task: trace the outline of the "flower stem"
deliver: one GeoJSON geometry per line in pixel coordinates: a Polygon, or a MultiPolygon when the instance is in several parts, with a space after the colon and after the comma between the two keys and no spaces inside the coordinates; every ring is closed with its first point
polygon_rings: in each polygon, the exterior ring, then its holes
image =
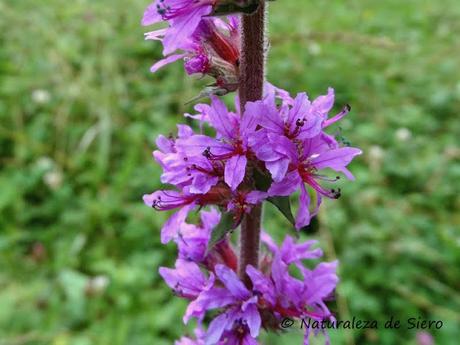
{"type": "MultiPolygon", "coordinates": [[[[251,15],[242,15],[241,48],[239,91],[240,105],[243,114],[244,104],[249,101],[255,101],[261,99],[263,94],[264,72],[264,59],[265,41],[264,36],[265,32],[264,28],[265,2],[262,0],[257,11],[251,15]]],[[[241,224],[239,268],[238,272],[240,277],[248,287],[251,283],[245,272],[246,266],[250,264],[257,268],[259,259],[260,231],[261,223],[262,205],[260,204],[253,207],[250,213],[246,214],[243,219],[241,224]]]]}

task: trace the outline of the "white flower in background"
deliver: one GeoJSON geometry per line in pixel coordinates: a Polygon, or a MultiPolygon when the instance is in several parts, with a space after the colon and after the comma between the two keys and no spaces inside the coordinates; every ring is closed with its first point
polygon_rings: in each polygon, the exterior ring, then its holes
{"type": "Polygon", "coordinates": [[[37,89],[32,92],[32,99],[35,103],[40,104],[45,104],[49,102],[51,98],[51,97],[50,93],[46,90],[42,89],[37,89]]]}
{"type": "Polygon", "coordinates": [[[370,163],[370,166],[371,170],[375,172],[380,170],[381,165],[385,154],[385,152],[381,147],[377,145],[374,145],[370,147],[368,155],[370,163]]]}
{"type": "Polygon", "coordinates": [[[88,295],[99,295],[105,292],[110,282],[108,277],[104,275],[99,275],[89,279],[86,285],[85,290],[88,295]]]}
{"type": "Polygon", "coordinates": [[[44,182],[50,189],[55,190],[59,188],[62,184],[63,176],[62,172],[59,169],[55,168],[53,170],[49,171],[44,174],[43,179],[44,182]]]}
{"type": "Polygon", "coordinates": [[[412,136],[412,134],[410,130],[406,128],[400,128],[396,131],[395,135],[397,139],[398,140],[402,142],[408,141],[412,136]]]}

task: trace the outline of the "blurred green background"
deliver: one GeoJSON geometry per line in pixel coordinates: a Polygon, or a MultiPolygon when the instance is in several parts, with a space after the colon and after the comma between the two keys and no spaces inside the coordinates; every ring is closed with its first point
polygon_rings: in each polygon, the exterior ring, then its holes
{"type": "MultiPolygon", "coordinates": [[[[186,76],[179,62],[152,76],[148,67],[161,56],[161,45],[143,41],[144,30],[138,23],[149,0],[0,0],[0,345],[41,344],[65,345],[170,344],[186,331],[180,320],[186,304],[173,296],[156,272],[160,265],[173,265],[175,245],[160,246],[159,228],[168,215],[156,213],[142,204],[141,195],[159,188],[159,168],[150,157],[157,134],[174,132],[182,113],[193,109],[184,102],[194,97],[209,80],[193,80],[186,76]]],[[[459,344],[460,335],[460,120],[460,3],[456,0],[433,1],[315,0],[281,0],[270,3],[270,56],[267,76],[273,83],[294,93],[307,90],[314,98],[333,85],[337,94],[336,110],[346,103],[352,104],[352,113],[341,123],[342,135],[365,152],[350,166],[357,179],[352,183],[342,183],[343,197],[337,201],[326,201],[320,217],[320,231],[302,237],[317,237],[329,260],[339,257],[341,282],[335,309],[342,318],[387,320],[391,316],[404,322],[410,317],[444,321],[442,330],[429,330],[437,344],[459,344]]],[[[332,344],[416,344],[416,330],[400,330],[331,331],[332,344]]],[[[268,206],[266,228],[277,238],[290,231],[287,224],[268,206]]],[[[291,331],[287,336],[270,336],[264,344],[300,344],[300,332],[291,331]]]]}

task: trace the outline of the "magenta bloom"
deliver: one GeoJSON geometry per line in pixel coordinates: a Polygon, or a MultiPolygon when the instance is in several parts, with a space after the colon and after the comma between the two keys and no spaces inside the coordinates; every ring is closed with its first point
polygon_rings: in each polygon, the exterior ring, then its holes
{"type": "Polygon", "coordinates": [[[339,120],[348,113],[349,106],[332,118],[328,120],[328,113],[331,109],[334,101],[334,91],[330,87],[327,95],[320,96],[311,103],[305,93],[300,93],[294,100],[285,92],[268,84],[264,100],[253,103],[252,108],[256,115],[258,123],[261,128],[250,138],[250,144],[258,159],[264,161],[266,167],[270,172],[274,182],[268,191],[269,196],[288,196],[300,189],[299,207],[296,217],[296,228],[300,228],[309,224],[310,220],[317,212],[323,196],[330,198],[339,198],[341,189],[326,189],[318,181],[335,182],[339,177],[332,179],[319,172],[327,168],[346,174],[346,178],[353,179],[353,176],[346,167],[356,155],[362,154],[360,149],[347,147],[341,147],[334,138],[323,132],[324,128],[339,120]],[[310,207],[310,199],[306,186],[307,184],[317,195],[316,206],[311,212],[310,207]],[[276,103],[277,98],[283,102],[279,107],[276,103]]]}
{"type": "Polygon", "coordinates": [[[196,263],[179,259],[176,262],[176,268],[174,269],[160,267],[159,272],[167,284],[178,296],[190,299],[194,299],[202,292],[211,288],[214,282],[214,275],[212,274],[207,278],[196,263]]]}
{"type": "MultiPolygon", "coordinates": [[[[312,269],[307,268],[303,265],[304,260],[319,259],[322,255],[321,249],[311,249],[316,240],[298,244],[289,235],[279,248],[268,235],[264,233],[262,239],[269,251],[262,261],[260,270],[249,265],[246,271],[252,282],[252,289],[248,289],[235,273],[237,263],[231,269],[224,260],[213,266],[209,278],[204,275],[195,263],[179,259],[176,264],[176,269],[161,268],[160,273],[176,294],[191,301],[184,316],[184,322],[188,322],[193,317],[197,318],[200,324],[207,312],[218,308],[221,312],[211,321],[207,331],[200,333],[196,340],[183,337],[184,344],[257,344],[255,339],[261,327],[277,329],[280,321],[286,317],[302,319],[309,318],[320,321],[327,319],[335,320],[326,305],[326,301],[332,298],[338,281],[336,273],[337,262],[321,263],[312,269]],[[302,277],[296,278],[290,274],[290,265],[296,265],[302,277]]],[[[308,344],[309,333],[306,329],[305,344],[308,344]]]]}
{"type": "Polygon", "coordinates": [[[234,344],[240,344],[246,342],[250,343],[258,336],[261,325],[261,317],[258,311],[257,306],[258,298],[251,293],[240,280],[237,276],[235,272],[223,265],[217,265],[215,268],[215,273],[223,287],[214,287],[201,293],[197,299],[188,306],[186,317],[186,321],[190,315],[201,318],[206,310],[225,307],[225,311],[219,315],[210,323],[206,337],[206,344],[217,344],[220,340],[225,341],[225,337],[231,338],[235,337],[241,341],[234,344]]]}
{"type": "MultiPolygon", "coordinates": [[[[216,85],[225,89],[232,91],[236,89],[238,80],[239,43],[238,18],[234,16],[229,16],[227,21],[219,18],[204,18],[202,19],[189,39],[181,43],[179,47],[175,47],[171,52],[179,51],[172,54],[168,53],[166,57],[153,65],[150,71],[155,72],[160,68],[179,59],[183,59],[185,69],[188,74],[206,74],[212,76],[216,81],[216,85]]],[[[165,29],[160,29],[146,34],[146,39],[162,41],[165,48],[167,50],[165,36],[169,31],[165,29]]]]}
{"type": "MultiPolygon", "coordinates": [[[[309,318],[320,321],[330,319],[331,321],[335,320],[324,302],[332,298],[338,280],[336,273],[337,261],[329,263],[321,263],[311,270],[302,265],[302,260],[322,257],[322,253],[319,249],[313,250],[309,249],[316,241],[309,241],[303,244],[296,244],[293,239],[288,236],[279,250],[267,234],[263,234],[262,239],[272,252],[271,266],[268,270],[269,274],[265,274],[251,266],[247,267],[246,271],[253,284],[253,291],[259,296],[259,310],[269,310],[281,319],[285,317],[305,319],[309,318]],[[302,275],[302,280],[292,277],[289,273],[290,264],[296,264],[302,275]]],[[[307,327],[304,340],[304,345],[308,345],[310,333],[307,327]]]]}
{"type": "Polygon", "coordinates": [[[177,139],[177,150],[188,156],[202,155],[212,162],[224,164],[224,181],[234,192],[243,180],[247,163],[252,154],[249,144],[249,137],[255,132],[257,124],[256,114],[252,110],[251,106],[247,105],[244,114],[240,115],[229,111],[223,102],[216,97],[211,97],[211,106],[201,108],[206,112],[203,115],[217,132],[217,138],[212,138],[205,135],[196,135],[182,139],[177,139]]]}
{"type": "Polygon", "coordinates": [[[296,228],[300,228],[309,224],[310,220],[317,212],[323,196],[336,199],[340,196],[340,188],[336,189],[327,189],[321,186],[320,181],[334,182],[338,180],[338,175],[335,179],[331,179],[320,173],[322,169],[329,168],[338,172],[343,172],[349,179],[353,179],[353,175],[346,167],[356,155],[362,154],[360,149],[347,147],[331,148],[321,135],[316,137],[302,141],[296,144],[284,137],[277,137],[278,142],[289,162],[286,176],[279,182],[274,182],[268,192],[271,195],[289,195],[300,188],[299,209],[296,216],[296,228]],[[316,194],[317,201],[316,208],[311,215],[309,209],[310,199],[306,186],[307,184],[316,194]]]}
{"type": "Polygon", "coordinates": [[[164,54],[167,55],[180,48],[182,44],[188,40],[195,30],[203,17],[211,13],[215,1],[211,0],[157,0],[149,5],[144,13],[142,21],[142,25],[146,26],[165,21],[169,22],[169,27],[164,34],[164,54]]]}

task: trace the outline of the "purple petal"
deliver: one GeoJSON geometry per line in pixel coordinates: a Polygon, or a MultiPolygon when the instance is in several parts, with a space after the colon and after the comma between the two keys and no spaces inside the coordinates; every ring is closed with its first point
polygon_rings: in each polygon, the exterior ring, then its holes
{"type": "Polygon", "coordinates": [[[158,12],[157,5],[157,1],[155,1],[148,6],[144,13],[141,23],[144,26],[146,26],[154,24],[163,20],[161,16],[158,12]]]}
{"type": "Polygon", "coordinates": [[[256,304],[252,303],[253,304],[249,304],[244,312],[244,317],[246,321],[252,337],[255,338],[259,335],[259,333],[261,325],[261,318],[257,308],[256,304]]]}
{"type": "Polygon", "coordinates": [[[156,140],[156,144],[159,149],[163,152],[165,153],[169,153],[174,152],[174,141],[162,135],[159,135],[156,140]]]}
{"type": "Polygon", "coordinates": [[[243,121],[247,115],[251,114],[253,122],[256,122],[266,129],[275,133],[282,134],[283,132],[284,124],[277,110],[273,99],[267,99],[263,101],[249,102],[245,106],[245,110],[243,118],[243,121]]]}
{"type": "Polygon", "coordinates": [[[301,184],[300,194],[299,199],[299,207],[296,216],[296,220],[295,225],[296,229],[299,229],[309,224],[310,222],[310,213],[309,211],[310,199],[305,187],[304,184],[301,184]]]}
{"type": "Polygon", "coordinates": [[[281,253],[282,259],[286,264],[290,264],[294,262],[299,262],[305,259],[315,259],[320,258],[323,254],[322,250],[318,248],[316,249],[310,250],[310,247],[319,241],[313,240],[307,241],[303,243],[297,244],[291,236],[287,236],[283,242],[281,249],[281,253]]]}
{"type": "Polygon", "coordinates": [[[172,22],[170,29],[167,32],[163,41],[164,48],[163,53],[164,55],[168,55],[177,49],[181,47],[181,45],[188,41],[200,22],[203,16],[208,15],[212,10],[212,6],[208,5],[203,5],[194,8],[184,15],[176,17],[172,22]]]}
{"type": "Polygon", "coordinates": [[[214,318],[214,320],[210,323],[206,337],[206,341],[205,344],[208,345],[213,345],[217,344],[219,340],[220,340],[225,329],[230,326],[230,321],[233,323],[233,320],[231,320],[229,318],[227,313],[224,313],[214,318]]]}
{"type": "Polygon", "coordinates": [[[210,190],[212,186],[216,185],[220,179],[216,176],[212,176],[200,174],[194,177],[192,184],[190,187],[189,192],[193,194],[205,194],[210,190]]]}
{"type": "Polygon", "coordinates": [[[233,138],[235,134],[235,128],[233,124],[227,108],[223,102],[217,97],[211,95],[211,107],[208,113],[209,119],[212,125],[223,137],[228,138],[233,138]]]}
{"type": "Polygon", "coordinates": [[[264,231],[262,231],[261,234],[261,240],[273,254],[276,254],[278,251],[278,247],[275,242],[271,237],[269,234],[264,231]]]}
{"type": "Polygon", "coordinates": [[[219,155],[226,154],[233,151],[233,147],[227,144],[205,135],[194,135],[190,137],[185,139],[180,138],[176,140],[176,146],[177,150],[191,156],[196,155],[200,155],[208,148],[210,149],[211,153],[215,155],[219,155]]]}
{"type": "Polygon", "coordinates": [[[171,55],[155,63],[150,69],[151,72],[154,73],[159,69],[165,66],[166,65],[176,61],[186,56],[186,54],[174,54],[176,55],[171,55]]]}
{"type": "Polygon", "coordinates": [[[161,230],[161,243],[164,244],[168,243],[171,240],[177,237],[179,229],[182,223],[184,223],[191,209],[196,205],[191,204],[185,206],[171,216],[166,222],[163,226],[161,230]]]}
{"type": "Polygon", "coordinates": [[[274,150],[278,153],[282,154],[289,158],[294,162],[298,161],[298,154],[296,149],[296,145],[293,142],[283,135],[279,135],[274,133],[270,133],[269,132],[268,137],[271,143],[274,144],[274,150]]]}
{"type": "Polygon", "coordinates": [[[253,290],[260,292],[263,296],[265,300],[267,300],[273,307],[276,303],[275,290],[272,282],[269,278],[265,276],[258,270],[249,264],[246,268],[246,272],[250,278],[252,282],[253,286],[253,290]]]}
{"type": "Polygon", "coordinates": [[[191,302],[187,308],[186,312],[183,319],[184,323],[188,323],[191,317],[195,317],[201,319],[205,314],[207,310],[211,310],[217,308],[221,308],[236,302],[235,298],[230,292],[225,289],[221,288],[213,288],[206,291],[201,292],[197,299],[191,302]]]}
{"type": "Polygon", "coordinates": [[[294,104],[293,106],[289,111],[287,119],[287,123],[290,127],[291,131],[295,129],[296,125],[296,120],[301,119],[306,115],[309,109],[310,105],[310,103],[306,94],[307,93],[299,93],[294,100],[294,104]]]}
{"type": "Polygon", "coordinates": [[[244,178],[247,161],[246,156],[242,155],[235,155],[228,160],[225,165],[224,179],[226,183],[231,189],[233,192],[237,188],[244,178]]]}
{"type": "Polygon", "coordinates": [[[321,263],[312,271],[305,270],[304,275],[304,281],[306,289],[305,292],[304,297],[310,304],[319,302],[323,300],[331,294],[334,290],[339,280],[336,274],[337,264],[338,266],[338,261],[327,263],[321,263]]]}
{"type": "Polygon", "coordinates": [[[328,92],[327,95],[322,95],[316,98],[312,103],[312,107],[314,111],[315,112],[320,114],[325,119],[328,112],[332,109],[334,102],[334,89],[332,88],[328,88],[328,92]]]}
{"type": "Polygon", "coordinates": [[[265,164],[267,169],[270,171],[272,178],[275,182],[279,182],[285,177],[290,161],[288,158],[283,158],[276,161],[270,162],[266,162],[265,164]]]}
{"type": "Polygon", "coordinates": [[[178,133],[178,137],[182,139],[188,138],[192,136],[194,133],[193,134],[193,130],[190,126],[182,124],[177,124],[178,133]]]}
{"type": "Polygon", "coordinates": [[[294,171],[287,174],[282,181],[273,183],[268,191],[269,195],[274,196],[287,196],[295,192],[298,187],[303,183],[297,171],[294,171]]]}
{"type": "Polygon", "coordinates": [[[219,224],[221,217],[221,215],[219,211],[218,211],[213,207],[208,211],[201,211],[200,214],[201,223],[202,223],[204,228],[212,229],[213,228],[219,224]]]}
{"type": "Polygon", "coordinates": [[[241,300],[244,300],[250,297],[250,294],[248,290],[239,278],[234,271],[223,265],[219,264],[215,266],[215,272],[217,276],[225,286],[232,294],[232,295],[241,300]]]}
{"type": "Polygon", "coordinates": [[[188,296],[186,297],[198,296],[205,287],[207,281],[205,276],[196,263],[180,259],[178,259],[175,265],[175,269],[165,268],[167,267],[160,267],[159,273],[165,281],[168,286],[179,293],[188,296]]]}
{"type": "Polygon", "coordinates": [[[316,158],[312,159],[311,163],[319,170],[326,168],[331,168],[339,172],[344,167],[349,164],[356,155],[361,155],[362,151],[356,148],[347,147],[343,147],[322,153],[316,158]]]}
{"type": "Polygon", "coordinates": [[[252,204],[257,204],[264,200],[268,197],[268,193],[259,191],[251,191],[251,192],[247,194],[245,198],[247,203],[252,204]]]}

